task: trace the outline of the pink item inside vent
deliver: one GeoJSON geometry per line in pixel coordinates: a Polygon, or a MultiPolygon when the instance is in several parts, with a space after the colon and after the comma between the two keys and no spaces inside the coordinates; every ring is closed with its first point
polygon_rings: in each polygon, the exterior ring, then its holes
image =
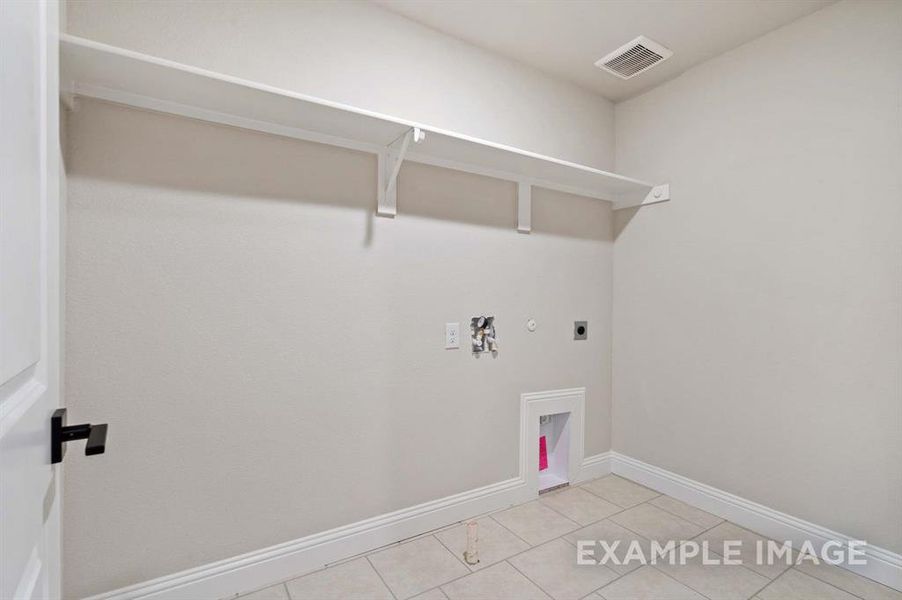
{"type": "Polygon", "coordinates": [[[548,458],[547,451],[546,436],[540,436],[539,441],[539,471],[546,470],[548,467],[548,458]]]}

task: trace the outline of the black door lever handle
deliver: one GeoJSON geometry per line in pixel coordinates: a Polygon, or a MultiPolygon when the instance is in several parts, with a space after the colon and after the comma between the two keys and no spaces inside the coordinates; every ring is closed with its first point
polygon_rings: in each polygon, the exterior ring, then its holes
{"type": "Polygon", "coordinates": [[[64,443],[76,440],[87,439],[85,454],[89,456],[104,453],[108,424],[84,424],[66,426],[66,408],[61,408],[54,411],[51,420],[51,460],[53,464],[61,462],[65,453],[64,443]]]}
{"type": "Polygon", "coordinates": [[[96,424],[98,425],[93,425],[87,439],[85,450],[85,454],[88,456],[102,454],[105,452],[105,444],[108,425],[106,424],[96,424]]]}

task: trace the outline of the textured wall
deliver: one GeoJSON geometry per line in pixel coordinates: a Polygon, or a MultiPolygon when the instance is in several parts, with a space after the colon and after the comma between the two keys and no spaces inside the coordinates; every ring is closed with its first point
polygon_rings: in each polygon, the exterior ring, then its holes
{"type": "Polygon", "coordinates": [[[674,202],[638,212],[619,211],[615,250],[614,447],[618,451],[897,552],[902,551],[902,241],[902,118],[902,2],[843,2],[824,9],[694,69],[662,87],[616,107],[618,170],[671,182],[674,202]]]}
{"type": "MultiPolygon", "coordinates": [[[[71,118],[68,165],[70,194],[67,336],[68,404],[79,418],[111,422],[110,452],[102,458],[68,466],[66,486],[65,583],[67,597],[111,589],[516,476],[520,392],[588,385],[586,450],[590,455],[610,449],[611,213],[607,203],[540,191],[533,193],[534,235],[516,235],[515,184],[409,164],[402,169],[398,220],[374,219],[375,163],[371,156],[83,101],[71,118]],[[466,351],[443,350],[444,324],[484,312],[497,314],[503,352],[497,360],[473,360],[466,351]],[[589,344],[572,344],[571,321],[590,318],[593,336],[589,344]],[[531,315],[540,321],[540,330],[527,337],[523,323],[531,315]]],[[[366,2],[100,2],[68,1],[68,33],[515,146],[610,169],[613,162],[613,106],[607,100],[414,23],[366,2]]]]}
{"type": "Polygon", "coordinates": [[[532,235],[516,233],[516,184],[411,163],[402,167],[397,219],[375,218],[375,159],[369,155],[84,100],[70,117],[68,139],[67,403],[78,420],[110,422],[108,454],[66,466],[64,555],[66,597],[78,597],[159,576],[516,476],[518,471],[519,399],[521,392],[587,386],[586,453],[595,454],[610,448],[610,342],[612,215],[606,202],[536,190],[532,235]],[[496,314],[501,354],[495,359],[444,348],[444,324],[482,313],[496,314]],[[572,320],[589,319],[590,341],[572,341],[572,320]],[[539,321],[535,334],[525,330],[529,316],[539,321]]]}

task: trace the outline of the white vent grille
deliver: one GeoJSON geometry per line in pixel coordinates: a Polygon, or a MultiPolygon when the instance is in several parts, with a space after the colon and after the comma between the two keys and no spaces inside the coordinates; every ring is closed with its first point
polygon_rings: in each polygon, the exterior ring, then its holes
{"type": "Polygon", "coordinates": [[[673,52],[660,44],[643,36],[640,36],[617,49],[596,62],[596,66],[623,79],[628,79],[641,73],[672,56],[673,52]]]}

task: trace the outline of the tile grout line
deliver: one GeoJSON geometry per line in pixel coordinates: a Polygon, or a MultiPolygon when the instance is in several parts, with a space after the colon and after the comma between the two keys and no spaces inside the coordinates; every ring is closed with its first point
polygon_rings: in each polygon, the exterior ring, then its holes
{"type": "Polygon", "coordinates": [[[628,572],[621,574],[618,573],[612,569],[608,568],[611,572],[615,574],[615,578],[608,582],[602,586],[590,592],[590,594],[594,593],[599,595],[602,590],[613,584],[619,580],[631,574],[635,573],[639,569],[634,569],[628,572]]]}
{"type": "MultiPolygon", "coordinates": [[[[788,571],[794,569],[800,573],[807,575],[853,596],[857,598],[864,598],[846,589],[840,587],[830,582],[815,575],[807,573],[798,569],[796,564],[794,563],[787,566],[787,569],[783,570],[782,572],[772,579],[747,567],[747,569],[757,574],[761,575],[770,580],[770,582],[762,588],[757,591],[753,596],[784,575],[788,571]]],[[[696,540],[703,535],[712,529],[725,523],[729,524],[737,528],[767,540],[771,540],[773,539],[759,533],[713,514],[714,513],[707,513],[722,520],[718,523],[703,531],[691,539],[696,540]]],[[[863,578],[867,581],[884,587],[888,587],[871,579],[852,572],[853,574],[863,578]]],[[[690,521],[662,507],[656,505],[652,505],[662,510],[688,521],[690,521]]],[[[701,511],[706,512],[691,504],[684,502],[686,505],[701,511]]],[[[716,551],[710,550],[719,556],[723,555],[716,551]]],[[[673,497],[662,494],[658,497],[664,496],[672,498],[673,497]]],[[[700,524],[694,523],[700,526],[700,524]]]]}
{"type": "MultiPolygon", "coordinates": [[[[797,569],[796,565],[792,565],[785,571],[779,576],[781,577],[791,570],[795,570],[797,572],[801,574],[812,578],[825,584],[833,587],[856,598],[863,600],[865,599],[863,597],[848,590],[842,588],[828,581],[826,581],[820,578],[797,569]]],[[[866,578],[863,578],[869,581],[873,581],[866,578]]],[[[776,581],[776,577],[772,582],[776,581]]]]}
{"type": "Polygon", "coordinates": [[[764,585],[755,591],[749,598],[753,598],[770,586],[784,575],[789,569],[786,570],[779,575],[773,579],[771,579],[764,585]]]}
{"type": "Polygon", "coordinates": [[[369,555],[364,555],[364,559],[366,560],[370,567],[376,573],[380,580],[388,591],[391,596],[396,600],[398,600],[394,592],[388,584],[384,579],[382,575],[372,562],[369,557],[369,555]]]}
{"type": "MultiPolygon", "coordinates": [[[[448,597],[441,588],[441,585],[439,585],[428,589],[421,592],[412,598],[422,595],[435,591],[439,592],[446,600],[448,597]]],[[[456,581],[455,579],[451,581],[456,581]]],[[[447,584],[442,584],[443,586],[447,584]]]]}
{"type": "MultiPolygon", "coordinates": [[[[817,579],[822,582],[838,588],[847,593],[860,598],[864,598],[863,596],[859,596],[850,591],[843,588],[839,588],[834,584],[816,575],[799,570],[796,565],[792,565],[789,569],[795,569],[801,573],[817,579]]],[[[893,594],[898,594],[899,591],[884,584],[854,572],[850,571],[849,572],[858,577],[860,577],[869,583],[884,588],[893,594]]],[[[834,565],[846,571],[848,571],[848,569],[834,565]]]]}
{"type": "MultiPolygon", "coordinates": [[[[644,566],[650,566],[658,572],[690,590],[698,594],[707,600],[711,600],[709,597],[695,589],[669,576],[658,569],[656,569],[654,565],[640,565],[640,566],[627,572],[622,574],[618,574],[613,569],[609,569],[617,575],[617,577],[591,593],[594,593],[600,596],[604,599],[604,597],[601,593],[604,589],[612,585],[619,580],[627,576],[635,573],[644,566]]],[[[618,512],[609,516],[614,516],[632,508],[640,506],[643,504],[647,504],[651,501],[664,495],[660,494],[631,507],[625,508],[618,512]]],[[[615,521],[610,521],[613,523],[632,533],[642,539],[648,539],[644,536],[615,521]]],[[[604,498],[601,498],[617,506],[620,506],[613,502],[604,498]]],[[[608,519],[609,517],[596,521],[596,523],[608,519]]],[[[709,530],[705,530],[697,535],[701,535],[709,530]]],[[[592,493],[590,489],[585,491],[592,493]]],[[[601,497],[594,493],[597,497],[601,497]]],[[[717,526],[715,524],[712,528],[717,526]]]]}
{"type": "MultiPolygon", "coordinates": [[[[762,577],[768,580],[762,587],[758,589],[748,597],[751,598],[757,595],[761,591],[767,587],[783,574],[783,573],[772,579],[743,565],[731,565],[738,566],[754,574],[762,577]]],[[[681,581],[663,571],[655,565],[650,565],[659,572],[704,597],[709,598],[708,596],[689,584],[681,581]]],[[[681,540],[684,541],[694,541],[709,531],[728,521],[724,520],[722,522],[709,527],[694,537],[689,540],[681,540]]],[[[721,555],[715,552],[719,557],[721,555]]]]}
{"type": "MultiPolygon", "coordinates": [[[[447,585],[451,584],[459,580],[463,579],[472,575],[478,574],[482,569],[475,571],[470,570],[468,566],[462,561],[458,561],[464,565],[468,572],[458,577],[453,578],[438,585],[427,589],[414,595],[416,596],[433,590],[439,590],[444,596],[448,597],[442,588],[447,585]]],[[[434,537],[439,544],[445,549],[453,556],[457,558],[453,551],[452,551],[446,546],[434,534],[430,537],[434,537]]],[[[496,566],[503,562],[508,562],[504,559],[491,564],[483,568],[485,569],[496,566]]],[[[375,566],[371,564],[374,569],[380,577],[380,579],[382,578],[375,566]]],[[[390,594],[391,592],[393,596],[396,600],[398,600],[394,594],[389,587],[390,594]]],[[[529,549],[522,551],[525,552],[532,549],[532,546],[529,549]]],[[[386,582],[385,587],[389,588],[386,582]]],[[[512,565],[511,566],[512,568],[516,568],[512,565]]]]}
{"type": "MultiPolygon", "coordinates": [[[[601,519],[596,520],[586,525],[581,525],[581,527],[587,527],[600,521],[621,513],[634,507],[640,505],[635,505],[632,507],[624,507],[610,500],[583,488],[580,486],[571,489],[581,489],[596,498],[608,503],[617,508],[619,508],[619,510],[606,516],[601,519]]],[[[553,507],[545,505],[549,508],[558,512],[553,507]]],[[[573,521],[575,519],[571,519],[565,515],[561,515],[573,521]]]]}
{"type": "Polygon", "coordinates": [[[333,568],[360,558],[365,557],[402,544],[404,540],[401,540],[380,546],[371,550],[361,552],[352,556],[327,563],[322,567],[304,575],[303,576],[326,569],[333,568]]]}
{"type": "MultiPolygon", "coordinates": [[[[536,546],[532,546],[528,549],[512,555],[500,562],[507,562],[513,569],[519,573],[545,593],[550,596],[552,595],[514,565],[511,560],[534,549],[552,542],[559,540],[570,546],[574,546],[564,537],[585,527],[579,528],[565,533],[557,537],[544,542],[536,546]]],[[[616,577],[612,580],[599,588],[592,590],[589,594],[595,593],[613,583],[622,577],[632,572],[620,574],[604,565],[600,565],[614,573],[616,577]]],[[[587,527],[605,520],[604,518],[585,526],[587,527]]]]}
{"type": "MultiPolygon", "coordinates": [[[[628,510],[637,506],[648,503],[652,500],[656,499],[665,495],[656,491],[631,481],[624,478],[627,481],[636,485],[644,488],[656,494],[656,495],[633,505],[624,507],[620,504],[593,491],[584,486],[587,484],[582,484],[578,487],[593,495],[614,505],[622,508],[621,512],[624,510],[628,510]]],[[[585,483],[589,483],[592,481],[597,481],[597,479],[585,483]]]]}
{"type": "Polygon", "coordinates": [[[527,575],[513,564],[509,559],[519,555],[519,554],[508,558],[503,562],[505,562],[518,573],[535,586],[547,596],[553,599],[553,596],[544,588],[536,582],[534,581],[527,575]]]}
{"type": "MultiPolygon", "coordinates": [[[[641,565],[644,566],[650,566],[660,573],[668,577],[681,585],[682,585],[703,597],[703,598],[707,598],[710,600],[710,598],[695,588],[686,583],[680,581],[676,579],[664,572],[655,565],[641,565]]],[[[614,523],[628,531],[638,536],[643,539],[647,539],[645,536],[616,521],[611,521],[614,523]]],[[[701,532],[690,540],[694,540],[704,534],[725,522],[728,522],[725,520],[720,523],[711,526],[701,532]]],[[[633,573],[639,569],[637,568],[621,576],[607,584],[599,589],[603,589],[609,585],[613,584],[618,579],[627,575],[633,573]]],[[[663,495],[664,494],[660,494],[654,498],[652,498],[629,508],[635,508],[644,504],[648,504],[652,500],[663,495]]],[[[775,580],[771,580],[766,577],[764,578],[769,580],[764,586],[756,591],[750,598],[762,590],[775,580]]],[[[662,511],[667,512],[673,516],[679,518],[684,521],[689,522],[689,521],[678,516],[661,509],[662,511]]],[[[761,575],[760,574],[742,565],[741,566],[747,570],[757,575],[761,575]]],[[[657,508],[661,508],[654,505],[650,505],[657,508]]],[[[688,540],[681,540],[684,541],[690,541],[688,540]]]]}
{"type": "MultiPolygon", "coordinates": [[[[646,537],[635,532],[613,521],[609,522],[614,525],[622,528],[634,535],[641,540],[651,542],[646,537]]],[[[590,527],[598,524],[603,521],[607,521],[609,519],[601,519],[581,529],[590,527]]],[[[566,542],[572,546],[576,547],[578,543],[569,541],[563,536],[559,539],[562,539],[566,542]]],[[[571,534],[576,532],[568,532],[571,534]]],[[[564,534],[565,536],[570,534],[564,534]]],[[[598,539],[593,541],[599,541],[598,539]]]]}
{"type": "MultiPolygon", "coordinates": [[[[680,518],[686,521],[699,527],[705,527],[705,525],[691,520],[655,504],[650,504],[653,506],[676,517],[680,518]]],[[[714,527],[726,521],[725,519],[721,518],[716,515],[707,512],[692,506],[687,503],[683,503],[690,507],[710,515],[720,520],[719,522],[705,530],[702,533],[709,530],[714,527]]],[[[663,494],[655,498],[653,498],[646,502],[648,505],[651,501],[664,496],[663,494]]]]}
{"type": "MultiPolygon", "coordinates": [[[[489,518],[497,524],[498,526],[512,534],[513,536],[527,544],[528,548],[490,565],[487,565],[485,568],[493,567],[503,562],[507,562],[513,568],[520,573],[540,589],[547,594],[543,588],[530,579],[512,564],[508,559],[513,558],[540,546],[556,540],[561,539],[566,543],[570,544],[563,539],[564,536],[574,532],[582,528],[580,524],[573,521],[550,507],[544,506],[560,516],[577,525],[576,528],[566,532],[559,536],[540,543],[534,546],[498,521],[492,515],[502,512],[533,502],[538,502],[538,499],[534,500],[501,510],[494,513],[486,513],[483,518],[489,518]]],[[[433,538],[456,559],[467,568],[467,573],[424,591],[422,593],[436,589],[438,589],[444,594],[442,587],[474,574],[478,573],[482,569],[475,571],[472,570],[460,559],[436,536],[434,532],[445,530],[465,523],[471,519],[464,519],[455,524],[450,525],[445,527],[441,527],[416,537],[424,538],[428,535],[433,538]]],[[[397,598],[384,580],[381,575],[369,559],[370,555],[380,551],[380,548],[369,553],[363,555],[368,561],[374,570],[395,598],[397,598]]],[[[403,541],[389,544],[385,548],[403,543],[403,541]]]]}
{"type": "MultiPolygon", "coordinates": [[[[722,522],[707,529],[690,540],[695,541],[703,535],[725,523],[729,524],[739,529],[743,530],[767,540],[771,540],[771,538],[753,532],[727,520],[723,520],[722,522]]],[[[790,565],[774,577],[772,578],[749,567],[743,564],[733,566],[740,566],[748,570],[769,580],[771,583],[782,576],[787,571],[795,565],[790,565]]],[[[718,556],[723,557],[723,553],[708,549],[718,556]]],[[[756,594],[769,585],[769,583],[757,591],[756,594]]]]}
{"type": "MultiPolygon", "coordinates": [[[[479,572],[479,570],[474,571],[462,560],[435,535],[435,532],[443,531],[455,527],[462,525],[471,520],[477,520],[476,516],[471,519],[464,519],[453,524],[446,526],[437,528],[429,532],[408,538],[410,540],[416,537],[417,538],[422,539],[426,537],[432,537],[459,562],[469,571],[459,577],[456,577],[436,586],[423,591],[422,593],[437,589],[447,596],[441,588],[459,580],[479,572]]],[[[506,527],[491,516],[523,505],[519,504],[493,513],[485,513],[478,518],[489,518],[499,526],[530,547],[512,556],[516,556],[535,548],[531,544],[506,527]]],[[[399,545],[405,542],[402,539],[402,541],[389,544],[379,549],[374,550],[368,553],[364,553],[362,557],[366,558],[374,570],[389,590],[393,597],[397,599],[397,598],[384,580],[381,575],[369,559],[369,556],[392,546],[399,545]]],[[[502,562],[506,562],[506,558],[485,567],[486,568],[498,565],[502,562]]],[[[512,568],[516,568],[511,565],[512,568]]]]}
{"type": "MultiPolygon", "coordinates": [[[[686,583],[680,581],[655,566],[657,565],[648,565],[653,569],[664,576],[694,592],[698,594],[704,598],[711,600],[710,597],[686,583]]],[[[753,594],[748,598],[751,598],[755,595],[753,594]]]]}
{"type": "MultiPolygon", "coordinates": [[[[492,515],[507,511],[522,505],[522,504],[494,513],[491,513],[487,515],[501,527],[528,545],[530,547],[526,549],[511,555],[506,558],[491,565],[494,566],[502,562],[506,562],[519,573],[544,592],[547,594],[549,593],[537,583],[531,579],[514,565],[511,560],[534,549],[552,542],[558,540],[562,541],[569,546],[573,547],[574,545],[564,538],[569,535],[579,530],[593,525],[605,520],[609,519],[609,517],[602,518],[587,525],[582,525],[577,523],[578,527],[577,528],[564,533],[554,538],[547,540],[535,545],[533,545],[518,535],[512,530],[505,526],[498,520],[494,519],[492,515]]],[[[601,565],[609,570],[616,575],[616,577],[601,587],[588,593],[594,593],[613,583],[619,579],[635,571],[636,569],[623,574],[622,575],[604,565],[601,565]]],[[[624,508],[622,506],[620,511],[609,516],[612,516],[645,503],[646,501],[632,507],[624,508]]],[[[545,506],[549,509],[572,522],[576,522],[550,507],[545,506]]],[[[449,581],[438,587],[441,587],[447,585],[468,575],[463,576],[449,581]]],[[[623,528],[627,530],[645,540],[645,537],[625,527],[623,528]]],[[[617,503],[610,502],[614,505],[620,507],[617,503]]],[[[596,497],[602,498],[596,494],[592,494],[596,497]]],[[[603,500],[609,501],[603,498],[603,500]]]]}
{"type": "MultiPolygon", "coordinates": [[[[767,579],[772,582],[780,577],[793,566],[788,564],[788,567],[772,578],[749,567],[744,564],[740,564],[738,565],[729,565],[732,566],[740,566],[754,573],[767,579]]],[[[701,533],[690,541],[696,541],[698,537],[703,535],[712,529],[718,526],[715,526],[701,533]]],[[[709,548],[709,551],[719,557],[723,558],[723,554],[709,548]]]]}
{"type": "MultiPolygon", "coordinates": [[[[522,541],[527,544],[528,548],[489,565],[485,568],[493,567],[505,562],[525,577],[531,582],[538,586],[541,590],[547,594],[544,589],[519,570],[510,560],[546,544],[560,539],[569,545],[573,545],[562,538],[579,529],[569,531],[559,536],[542,542],[534,546],[494,519],[493,520],[501,527],[522,541]]],[[[438,586],[439,587],[447,585],[465,577],[478,573],[480,571],[476,571],[451,580],[438,586]]]]}
{"type": "MultiPolygon", "coordinates": [[[[864,600],[863,597],[821,578],[797,569],[798,564],[793,563],[774,577],[771,578],[744,565],[739,565],[757,574],[769,579],[769,583],[757,591],[756,594],[763,590],[778,579],[784,576],[788,571],[793,570],[818,580],[843,592],[864,600]]],[[[724,523],[728,523],[733,526],[753,534],[769,541],[777,541],[740,526],[727,520],[723,520],[722,522],[696,536],[693,541],[708,531],[724,523]]],[[[868,578],[861,576],[865,580],[879,585],[883,585],[868,578]]],[[[722,557],[722,554],[714,550],[709,550],[715,554],[722,557]]]]}
{"type": "MultiPolygon", "coordinates": [[[[696,527],[703,528],[700,532],[687,540],[681,540],[684,541],[694,540],[698,537],[709,531],[715,527],[719,526],[723,521],[711,526],[705,528],[705,526],[692,522],[680,516],[665,510],[653,504],[650,504],[650,501],[656,499],[657,497],[636,505],[626,510],[631,510],[644,505],[648,505],[654,508],[662,511],[683,522],[696,527]]],[[[628,530],[629,528],[621,523],[614,521],[614,522],[628,530]]],[[[638,535],[640,534],[630,529],[632,531],[638,535]]]]}
{"type": "Polygon", "coordinates": [[[425,593],[429,591],[437,589],[443,593],[447,597],[449,596],[444,592],[443,587],[451,584],[468,577],[478,574],[486,569],[500,565],[502,562],[506,562],[506,560],[501,560],[480,570],[481,571],[470,572],[455,578],[449,580],[439,585],[419,593],[425,593]]]}
{"type": "Polygon", "coordinates": [[[444,543],[437,535],[433,534],[433,536],[439,544],[443,547],[462,564],[471,574],[476,572],[463,560],[455,554],[455,552],[444,543]]]}
{"type": "Polygon", "coordinates": [[[550,506],[549,506],[541,501],[541,498],[537,498],[535,501],[545,508],[546,508],[557,514],[563,518],[569,521],[578,525],[577,530],[579,527],[581,525],[574,520],[568,517],[559,511],[550,506]]]}
{"type": "MultiPolygon", "coordinates": [[[[644,535],[634,530],[623,524],[616,521],[611,521],[619,526],[644,539],[651,540],[644,535]]],[[[716,525],[704,530],[698,534],[694,537],[687,540],[680,540],[680,542],[691,541],[695,540],[698,537],[709,531],[720,524],[716,525]]],[[[632,508],[637,507],[642,505],[640,504],[632,508]]],[[[671,541],[676,541],[675,539],[671,541]]]]}
{"type": "Polygon", "coordinates": [[[496,519],[489,515],[492,520],[505,530],[512,534],[512,535],[526,544],[530,549],[534,547],[531,543],[521,537],[512,530],[496,519]]]}
{"type": "Polygon", "coordinates": [[[293,599],[287,585],[289,582],[306,577],[325,570],[326,566],[322,567],[305,573],[301,575],[292,576],[286,579],[275,582],[261,588],[236,596],[232,595],[232,596],[225,597],[232,600],[241,600],[248,596],[262,591],[281,586],[285,587],[286,596],[289,600],[293,600],[293,599]]]}

